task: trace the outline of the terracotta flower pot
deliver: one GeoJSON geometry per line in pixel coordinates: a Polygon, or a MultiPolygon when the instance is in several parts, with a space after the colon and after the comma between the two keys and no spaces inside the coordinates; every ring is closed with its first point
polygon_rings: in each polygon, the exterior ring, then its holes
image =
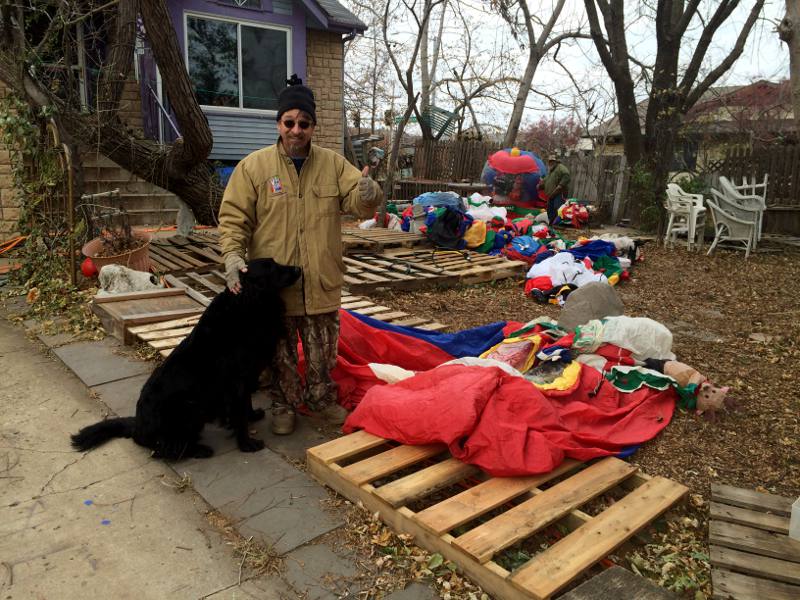
{"type": "Polygon", "coordinates": [[[110,264],[118,264],[135,270],[149,272],[151,264],[149,257],[149,247],[152,236],[150,233],[141,231],[133,231],[133,237],[146,241],[143,245],[137,249],[112,256],[95,256],[103,247],[103,239],[99,237],[87,242],[82,249],[82,253],[93,261],[98,273],[103,266],[110,264]]]}

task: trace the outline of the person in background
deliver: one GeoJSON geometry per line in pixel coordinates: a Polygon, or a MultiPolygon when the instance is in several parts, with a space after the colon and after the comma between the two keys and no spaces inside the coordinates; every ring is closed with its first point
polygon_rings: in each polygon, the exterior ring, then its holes
{"type": "Polygon", "coordinates": [[[280,342],[272,368],[273,392],[272,431],[277,434],[288,434],[294,431],[296,408],[304,404],[331,423],[342,424],[348,412],[337,403],[337,386],[330,376],[336,362],[339,331],[339,312],[344,272],[341,239],[341,213],[346,212],[362,218],[371,217],[382,197],[381,187],[369,177],[369,166],[360,172],[341,155],[312,143],[317,120],[315,99],[312,91],[294,75],[278,98],[277,123],[279,138],[276,144],[257,150],[238,163],[226,187],[219,214],[219,227],[228,288],[234,293],[240,292],[239,272],[246,269],[246,259],[269,257],[281,264],[301,267],[302,274],[298,282],[281,293],[286,306],[287,337],[280,342]],[[297,370],[298,360],[297,339],[299,333],[306,363],[304,388],[297,370]]]}
{"type": "Polygon", "coordinates": [[[548,164],[549,172],[547,176],[539,182],[538,187],[543,190],[547,200],[547,212],[549,225],[553,225],[558,215],[558,209],[565,203],[569,188],[570,178],[570,173],[566,166],[562,163],[556,154],[550,154],[548,157],[548,164]]]}

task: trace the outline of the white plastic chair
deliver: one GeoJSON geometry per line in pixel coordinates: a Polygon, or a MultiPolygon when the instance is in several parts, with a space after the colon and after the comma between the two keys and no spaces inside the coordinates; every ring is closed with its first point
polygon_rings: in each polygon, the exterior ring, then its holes
{"type": "Polygon", "coordinates": [[[722,194],[716,190],[712,189],[713,199],[709,199],[707,203],[711,213],[715,231],[715,238],[707,253],[711,255],[719,243],[728,241],[743,242],[747,259],[751,251],[755,247],[755,240],[758,216],[756,211],[745,209],[735,204],[728,202],[722,194]]]}
{"type": "Polygon", "coordinates": [[[690,194],[684,191],[678,184],[670,183],[667,188],[665,207],[669,217],[665,235],[665,246],[675,242],[678,233],[686,233],[688,249],[696,247],[702,248],[704,239],[706,212],[701,194],[690,194]]]}
{"type": "MultiPolygon", "coordinates": [[[[719,176],[719,182],[722,194],[728,202],[749,210],[757,212],[757,225],[754,237],[754,249],[761,237],[761,232],[763,221],[763,214],[766,210],[766,183],[764,183],[764,196],[753,194],[742,194],[727,177],[719,176]]],[[[760,187],[763,184],[756,184],[760,187]]]]}

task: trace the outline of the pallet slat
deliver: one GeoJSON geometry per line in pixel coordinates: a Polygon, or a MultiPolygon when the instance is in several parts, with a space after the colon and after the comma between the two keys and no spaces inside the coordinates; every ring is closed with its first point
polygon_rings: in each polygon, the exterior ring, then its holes
{"type": "Polygon", "coordinates": [[[661,477],[655,477],[618,501],[587,523],[532,559],[511,576],[511,582],[518,587],[529,590],[538,598],[547,598],[566,585],[571,580],[598,560],[598,555],[605,556],[670,507],[689,491],[686,487],[661,477]]]}
{"type": "Polygon", "coordinates": [[[494,509],[508,501],[578,467],[581,463],[567,458],[559,467],[547,474],[527,477],[492,478],[416,514],[414,518],[422,525],[437,534],[445,533],[494,509]]]}
{"type": "Polygon", "coordinates": [[[729,548],[750,552],[754,554],[800,563],[800,541],[793,540],[787,536],[740,525],[715,520],[710,522],[709,529],[709,543],[715,544],[729,548]]]}
{"type": "Polygon", "coordinates": [[[800,589],[796,586],[722,570],[712,570],[713,598],[717,600],[797,600],[800,589]]]}
{"type": "Polygon", "coordinates": [[[441,444],[429,444],[431,445],[407,446],[400,446],[345,467],[341,470],[341,476],[357,485],[373,481],[380,478],[403,469],[427,458],[431,458],[443,452],[446,448],[441,444]]]}
{"type": "Polygon", "coordinates": [[[611,488],[634,473],[637,468],[616,458],[607,458],[592,465],[580,472],[479,526],[456,538],[453,543],[481,563],[488,561],[496,553],[533,534],[564,516],[574,509],[611,488]]]}
{"type": "Polygon", "coordinates": [[[789,519],[782,516],[750,510],[733,506],[729,506],[716,502],[710,502],[710,515],[711,519],[733,523],[789,535],[789,519]]]}
{"type": "MultiPolygon", "coordinates": [[[[710,561],[713,566],[765,578],[784,582],[800,586],[800,565],[792,562],[758,555],[733,549],[716,546],[710,546],[710,561]]],[[[800,599],[800,587],[796,591],[800,599]]]]}
{"type": "Polygon", "coordinates": [[[375,493],[390,505],[396,507],[424,497],[478,473],[479,469],[454,458],[451,458],[389,483],[377,489],[375,493]]]}
{"type": "Polygon", "coordinates": [[[712,500],[725,504],[788,517],[791,513],[791,500],[774,495],[761,493],[751,490],[747,490],[726,485],[720,485],[716,484],[712,486],[712,500]]]}
{"type": "Polygon", "coordinates": [[[324,464],[326,464],[347,459],[360,453],[380,446],[386,443],[385,439],[368,433],[364,431],[358,431],[350,435],[333,440],[308,450],[308,453],[324,464]]]}

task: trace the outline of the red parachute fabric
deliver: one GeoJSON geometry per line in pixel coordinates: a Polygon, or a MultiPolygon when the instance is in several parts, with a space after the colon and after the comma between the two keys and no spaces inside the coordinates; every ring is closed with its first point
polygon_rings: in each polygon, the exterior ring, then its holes
{"type": "Polygon", "coordinates": [[[373,386],[345,423],[345,432],[363,429],[372,434],[414,445],[442,442],[447,445],[453,456],[481,468],[493,476],[515,476],[545,473],[555,468],[567,457],[582,460],[617,454],[625,447],[642,443],[655,437],[670,421],[674,410],[676,396],[672,387],[662,391],[644,387],[631,393],[621,393],[592,368],[582,366],[580,379],[572,388],[564,391],[541,391],[523,378],[510,375],[497,368],[446,365],[417,375],[396,384],[373,386]]]}
{"type": "Polygon", "coordinates": [[[489,156],[487,161],[490,167],[501,173],[514,174],[535,173],[539,173],[539,168],[533,156],[529,154],[520,154],[516,156],[511,155],[509,151],[505,150],[499,150],[489,156]]]}
{"type": "MultiPolygon", "coordinates": [[[[340,332],[337,363],[332,373],[332,377],[339,387],[339,403],[348,409],[352,409],[372,386],[386,383],[376,377],[368,365],[370,362],[389,363],[410,370],[428,370],[453,359],[451,355],[435,346],[410,336],[393,334],[371,327],[346,311],[340,310],[340,332]]],[[[301,346],[298,345],[299,360],[297,368],[304,378],[306,365],[301,346]]]]}

